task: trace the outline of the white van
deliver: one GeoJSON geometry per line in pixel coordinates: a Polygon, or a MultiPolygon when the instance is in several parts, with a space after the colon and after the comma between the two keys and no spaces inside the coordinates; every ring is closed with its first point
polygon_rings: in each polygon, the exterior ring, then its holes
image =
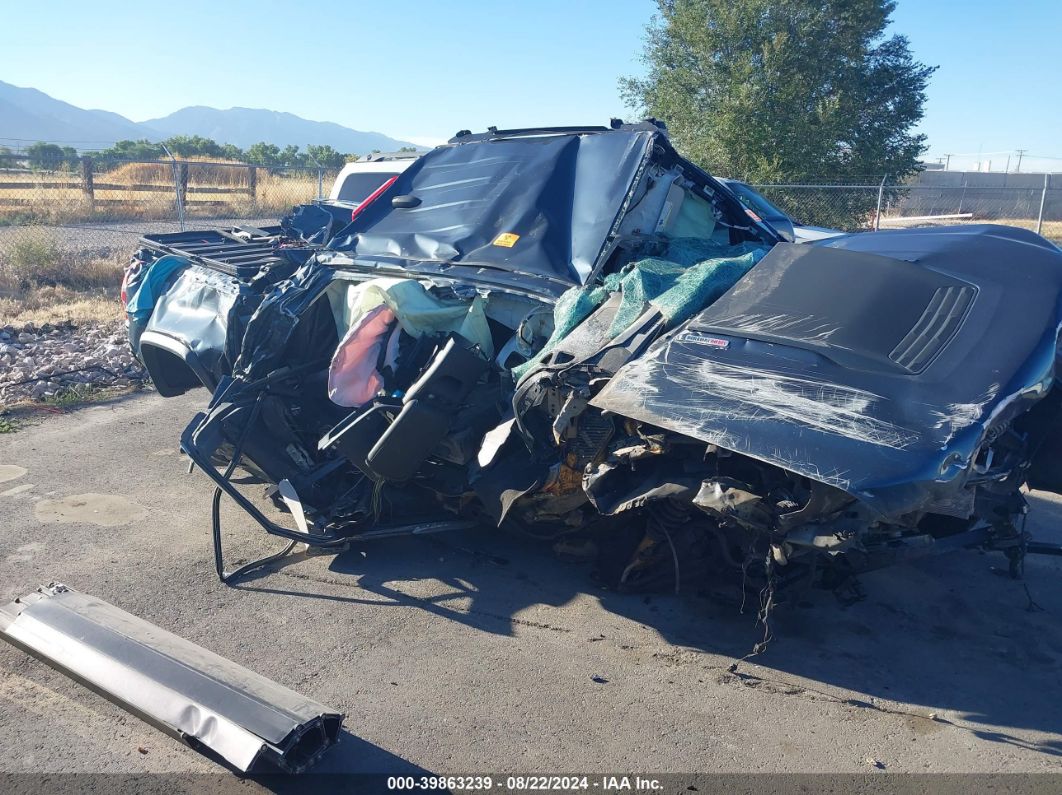
{"type": "Polygon", "coordinates": [[[392,179],[408,168],[422,154],[418,152],[400,152],[384,154],[378,153],[345,165],[338,175],[327,199],[328,203],[353,209],[392,179]]]}

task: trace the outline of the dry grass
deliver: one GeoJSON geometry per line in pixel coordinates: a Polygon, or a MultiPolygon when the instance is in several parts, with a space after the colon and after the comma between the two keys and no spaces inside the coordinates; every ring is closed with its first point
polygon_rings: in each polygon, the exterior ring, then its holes
{"type": "MultiPolygon", "coordinates": [[[[188,163],[188,185],[206,185],[220,187],[248,187],[250,183],[250,174],[248,168],[232,161],[233,165],[216,165],[227,162],[204,157],[194,157],[182,158],[182,162],[188,163]]],[[[157,184],[173,189],[173,166],[168,160],[155,163],[134,162],[122,164],[97,176],[98,181],[106,183],[133,184],[157,184]]]]}
{"type": "Polygon", "coordinates": [[[121,316],[118,295],[125,261],[117,258],[105,259],[81,258],[61,250],[54,241],[43,233],[20,239],[0,263],[0,325],[21,325],[31,322],[39,325],[69,320],[78,323],[94,321],[111,321],[121,316]]]}
{"type": "MultiPolygon", "coordinates": [[[[0,171],[0,183],[23,185],[16,188],[0,188],[0,223],[46,222],[56,224],[115,219],[130,220],[171,219],[176,217],[173,168],[169,162],[125,163],[113,169],[95,174],[93,198],[89,199],[83,190],[80,173],[0,171]],[[100,187],[106,185],[123,186],[116,188],[100,187]]],[[[250,196],[250,169],[242,164],[222,165],[199,158],[188,158],[188,190],[185,200],[185,212],[188,217],[246,216],[260,214],[278,214],[286,211],[293,205],[316,198],[318,185],[315,173],[272,173],[264,168],[257,168],[255,194],[250,196]]],[[[330,187],[332,175],[325,174],[326,185],[330,187]]]]}
{"type": "Polygon", "coordinates": [[[87,295],[64,289],[46,288],[19,295],[0,297],[0,325],[22,326],[30,322],[38,326],[48,323],[59,323],[68,321],[78,324],[114,321],[121,318],[122,314],[117,297],[101,295],[87,295]]]}

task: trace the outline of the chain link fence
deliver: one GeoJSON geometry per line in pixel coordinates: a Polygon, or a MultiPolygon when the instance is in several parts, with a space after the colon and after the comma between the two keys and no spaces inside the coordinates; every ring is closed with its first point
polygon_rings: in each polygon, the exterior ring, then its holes
{"type": "MultiPolygon", "coordinates": [[[[48,162],[33,161],[25,155],[0,155],[0,268],[26,250],[45,245],[78,259],[126,256],[145,232],[179,231],[184,228],[222,228],[241,223],[272,224],[291,207],[327,195],[339,169],[270,167],[195,159],[178,159],[153,161],[111,160],[82,155],[48,162]]],[[[799,223],[853,231],[930,225],[992,222],[1029,228],[1062,243],[1062,175],[926,172],[904,182],[864,178],[854,185],[823,179],[796,184],[761,184],[752,186],[799,223]]]]}
{"type": "Polygon", "coordinates": [[[865,181],[858,184],[831,184],[824,180],[809,184],[752,184],[753,188],[800,224],[827,227],[850,232],[940,225],[994,223],[1030,229],[1057,243],[1062,242],[1062,174],[1004,174],[945,172],[924,172],[909,180],[895,183],[886,177],[874,182],[865,181]]]}
{"type": "Polygon", "coordinates": [[[112,160],[83,156],[40,162],[21,155],[0,155],[0,266],[32,248],[44,245],[57,248],[74,259],[111,257],[131,253],[141,235],[148,232],[180,231],[185,228],[222,228],[241,223],[273,224],[294,205],[326,196],[339,169],[270,167],[195,159],[180,159],[153,161],[112,160]]]}

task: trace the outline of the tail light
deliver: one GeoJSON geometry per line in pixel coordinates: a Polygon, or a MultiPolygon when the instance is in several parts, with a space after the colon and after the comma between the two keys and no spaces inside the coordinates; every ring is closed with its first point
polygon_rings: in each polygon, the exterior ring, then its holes
{"type": "Polygon", "coordinates": [[[351,222],[366,208],[381,195],[398,179],[398,175],[395,175],[390,178],[374,191],[352,210],[351,215],[351,222]]]}

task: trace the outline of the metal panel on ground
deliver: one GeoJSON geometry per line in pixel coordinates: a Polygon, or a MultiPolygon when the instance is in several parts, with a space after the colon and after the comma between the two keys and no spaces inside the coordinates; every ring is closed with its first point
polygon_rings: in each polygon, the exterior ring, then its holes
{"type": "Polygon", "coordinates": [[[242,773],[301,772],[338,740],[343,715],[207,650],[94,597],[54,583],[0,608],[0,637],[36,657],[154,725],[208,755],[215,755],[242,773]]]}

